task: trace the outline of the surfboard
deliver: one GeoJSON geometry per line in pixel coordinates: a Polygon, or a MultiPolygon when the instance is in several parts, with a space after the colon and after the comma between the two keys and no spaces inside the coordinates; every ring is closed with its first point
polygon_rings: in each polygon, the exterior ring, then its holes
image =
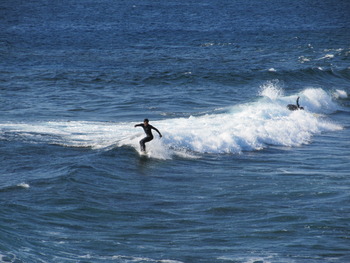
{"type": "Polygon", "coordinates": [[[146,151],[138,151],[138,152],[141,158],[142,157],[146,157],[150,158],[151,155],[150,152],[146,151]]]}

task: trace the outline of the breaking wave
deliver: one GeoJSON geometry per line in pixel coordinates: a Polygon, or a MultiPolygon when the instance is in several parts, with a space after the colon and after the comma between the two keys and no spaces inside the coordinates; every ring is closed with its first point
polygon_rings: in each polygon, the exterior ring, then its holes
{"type": "MultiPolygon", "coordinates": [[[[220,154],[237,154],[247,151],[261,150],[270,146],[296,147],[301,145],[310,143],[313,136],[321,133],[341,130],[342,126],[333,122],[328,115],[337,111],[341,108],[334,100],[338,97],[347,97],[346,91],[338,90],[332,95],[321,89],[308,88],[297,94],[284,97],[283,90],[278,87],[278,83],[269,82],[261,87],[260,96],[255,102],[234,105],[228,108],[222,113],[217,113],[181,118],[166,119],[155,121],[151,120],[151,124],[159,129],[163,133],[163,138],[159,139],[157,134],[152,142],[147,144],[148,150],[153,158],[166,159],[171,159],[175,154],[184,157],[195,158],[205,153],[220,154]],[[294,102],[299,95],[300,103],[306,110],[289,111],[285,106],[294,102]]],[[[73,121],[52,121],[48,122],[20,123],[0,123],[0,140],[16,140],[34,143],[42,143],[55,144],[68,147],[89,147],[95,149],[108,149],[127,146],[139,149],[139,141],[144,135],[142,129],[133,127],[135,123],[128,123],[73,121]]]]}

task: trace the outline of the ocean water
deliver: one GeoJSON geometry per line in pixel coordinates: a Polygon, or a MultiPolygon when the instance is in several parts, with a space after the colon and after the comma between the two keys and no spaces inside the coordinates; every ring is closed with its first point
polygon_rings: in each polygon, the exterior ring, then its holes
{"type": "Polygon", "coordinates": [[[46,1],[42,0],[12,1],[0,1],[0,262],[49,262],[186,263],[259,263],[282,262],[299,263],[350,262],[350,5],[350,1],[312,0],[281,1],[237,0],[168,1],[78,0],[46,1]],[[145,118],[163,134],[147,144],[148,156],[139,156],[139,140],[144,137],[143,129],[133,127],[145,118]],[[295,103],[298,96],[305,110],[289,111],[285,105],[295,103]]]}

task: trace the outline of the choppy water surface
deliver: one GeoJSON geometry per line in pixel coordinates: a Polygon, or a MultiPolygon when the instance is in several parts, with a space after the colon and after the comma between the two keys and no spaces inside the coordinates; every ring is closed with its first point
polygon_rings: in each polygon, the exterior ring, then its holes
{"type": "Polygon", "coordinates": [[[1,111],[0,124],[0,262],[160,262],[164,263],[197,262],[316,262],[350,262],[349,235],[350,195],[349,91],[350,81],[349,52],[350,34],[349,5],[348,1],[293,1],[189,1],[182,3],[175,1],[62,1],[55,3],[40,1],[5,1],[0,4],[0,107],[1,111]],[[164,135],[147,144],[148,156],[139,156],[139,141],[144,135],[141,128],[133,128],[145,118],[164,135]],[[295,103],[298,96],[305,110],[289,111],[285,105],[295,103]]]}

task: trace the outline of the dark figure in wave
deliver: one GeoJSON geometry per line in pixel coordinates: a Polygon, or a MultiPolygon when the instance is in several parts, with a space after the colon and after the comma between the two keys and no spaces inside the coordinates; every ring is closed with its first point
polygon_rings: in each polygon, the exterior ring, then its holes
{"type": "Polygon", "coordinates": [[[161,134],[158,130],[158,129],[149,124],[149,120],[148,119],[144,119],[144,122],[140,124],[135,125],[134,127],[142,127],[144,130],[147,136],[140,141],[141,151],[144,152],[146,151],[146,148],[145,143],[150,141],[154,139],[153,138],[152,129],[158,132],[158,133],[161,139],[162,135],[161,134]]]}
{"type": "Polygon", "coordinates": [[[287,107],[288,109],[292,111],[299,110],[304,110],[304,108],[302,107],[300,107],[299,102],[300,97],[298,97],[296,101],[296,105],[292,104],[288,104],[287,107]]]}

